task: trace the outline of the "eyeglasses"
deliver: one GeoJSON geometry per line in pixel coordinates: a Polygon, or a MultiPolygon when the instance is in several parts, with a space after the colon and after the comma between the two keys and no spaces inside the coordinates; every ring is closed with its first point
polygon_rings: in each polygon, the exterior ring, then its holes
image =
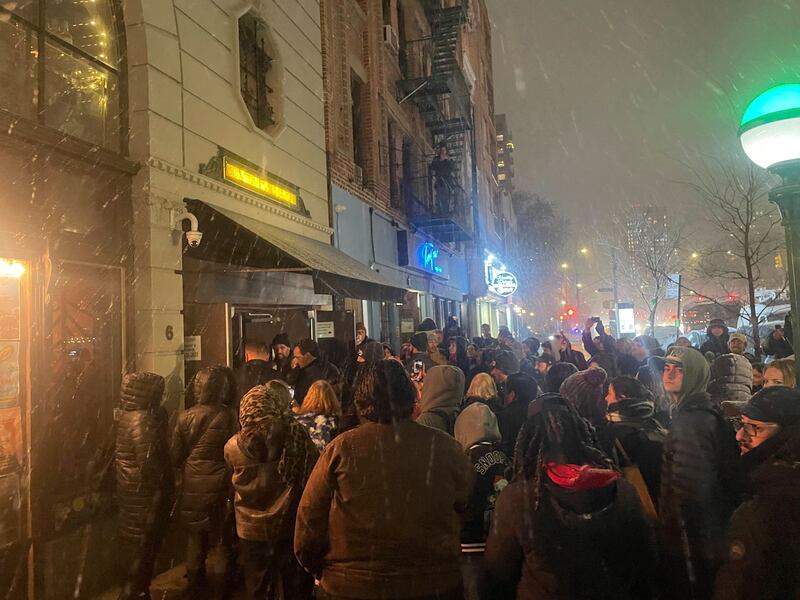
{"type": "Polygon", "coordinates": [[[734,426],[737,431],[742,430],[750,437],[758,437],[761,431],[773,429],[779,426],[778,424],[758,425],[751,423],[747,423],[738,419],[734,421],[734,426]]]}

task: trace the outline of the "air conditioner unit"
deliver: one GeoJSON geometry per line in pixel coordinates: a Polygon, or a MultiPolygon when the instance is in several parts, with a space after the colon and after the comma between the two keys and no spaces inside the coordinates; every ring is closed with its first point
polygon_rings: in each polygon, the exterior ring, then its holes
{"type": "Polygon", "coordinates": [[[364,180],[363,168],[359,165],[354,165],[353,176],[354,183],[360,186],[363,186],[364,180]]]}
{"type": "Polygon", "coordinates": [[[383,40],[386,45],[395,53],[399,52],[399,40],[397,34],[391,25],[384,25],[383,30],[383,40]]]}

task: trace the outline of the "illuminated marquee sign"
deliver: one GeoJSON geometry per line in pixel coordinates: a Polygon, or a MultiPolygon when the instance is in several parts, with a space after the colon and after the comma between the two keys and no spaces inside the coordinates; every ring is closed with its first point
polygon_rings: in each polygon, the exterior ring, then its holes
{"type": "Polygon", "coordinates": [[[419,266],[425,270],[435,274],[440,274],[443,272],[443,268],[437,264],[439,254],[439,250],[433,243],[425,242],[418,247],[418,254],[419,266]]]}
{"type": "Polygon", "coordinates": [[[298,194],[286,186],[278,183],[256,170],[232,160],[226,156],[223,160],[222,176],[225,180],[294,209],[298,209],[298,194]]]}
{"type": "Polygon", "coordinates": [[[515,293],[518,287],[518,282],[516,277],[513,273],[506,271],[500,271],[495,274],[490,285],[491,289],[498,295],[502,297],[506,297],[515,293]]]}

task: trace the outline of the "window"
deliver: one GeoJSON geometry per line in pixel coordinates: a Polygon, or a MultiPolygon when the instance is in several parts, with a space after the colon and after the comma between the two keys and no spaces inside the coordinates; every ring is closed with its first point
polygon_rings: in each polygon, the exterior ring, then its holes
{"type": "Polygon", "coordinates": [[[0,4],[0,108],[4,109],[97,145],[120,152],[121,132],[119,89],[120,67],[118,12],[112,0],[23,0],[0,4]]]}
{"type": "Polygon", "coordinates": [[[365,152],[366,140],[366,130],[364,120],[365,116],[362,111],[363,105],[364,85],[356,75],[351,70],[351,87],[352,117],[351,121],[353,145],[353,157],[354,163],[364,169],[366,162],[365,152]]]}
{"type": "Polygon", "coordinates": [[[259,129],[266,129],[276,124],[276,117],[274,105],[271,101],[275,90],[271,85],[275,75],[273,68],[273,57],[270,51],[266,24],[260,19],[251,13],[246,13],[239,20],[240,91],[248,111],[254,122],[259,129]]]}

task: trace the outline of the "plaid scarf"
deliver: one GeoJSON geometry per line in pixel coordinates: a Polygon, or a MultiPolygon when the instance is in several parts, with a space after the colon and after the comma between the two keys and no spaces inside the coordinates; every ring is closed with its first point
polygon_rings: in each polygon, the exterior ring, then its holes
{"type": "Polygon", "coordinates": [[[272,383],[252,388],[242,399],[240,405],[241,440],[245,446],[260,455],[265,456],[270,435],[274,428],[284,429],[286,434],[277,469],[283,480],[290,485],[303,484],[310,473],[319,455],[305,428],[295,418],[289,408],[290,397],[283,383],[272,383]]]}

